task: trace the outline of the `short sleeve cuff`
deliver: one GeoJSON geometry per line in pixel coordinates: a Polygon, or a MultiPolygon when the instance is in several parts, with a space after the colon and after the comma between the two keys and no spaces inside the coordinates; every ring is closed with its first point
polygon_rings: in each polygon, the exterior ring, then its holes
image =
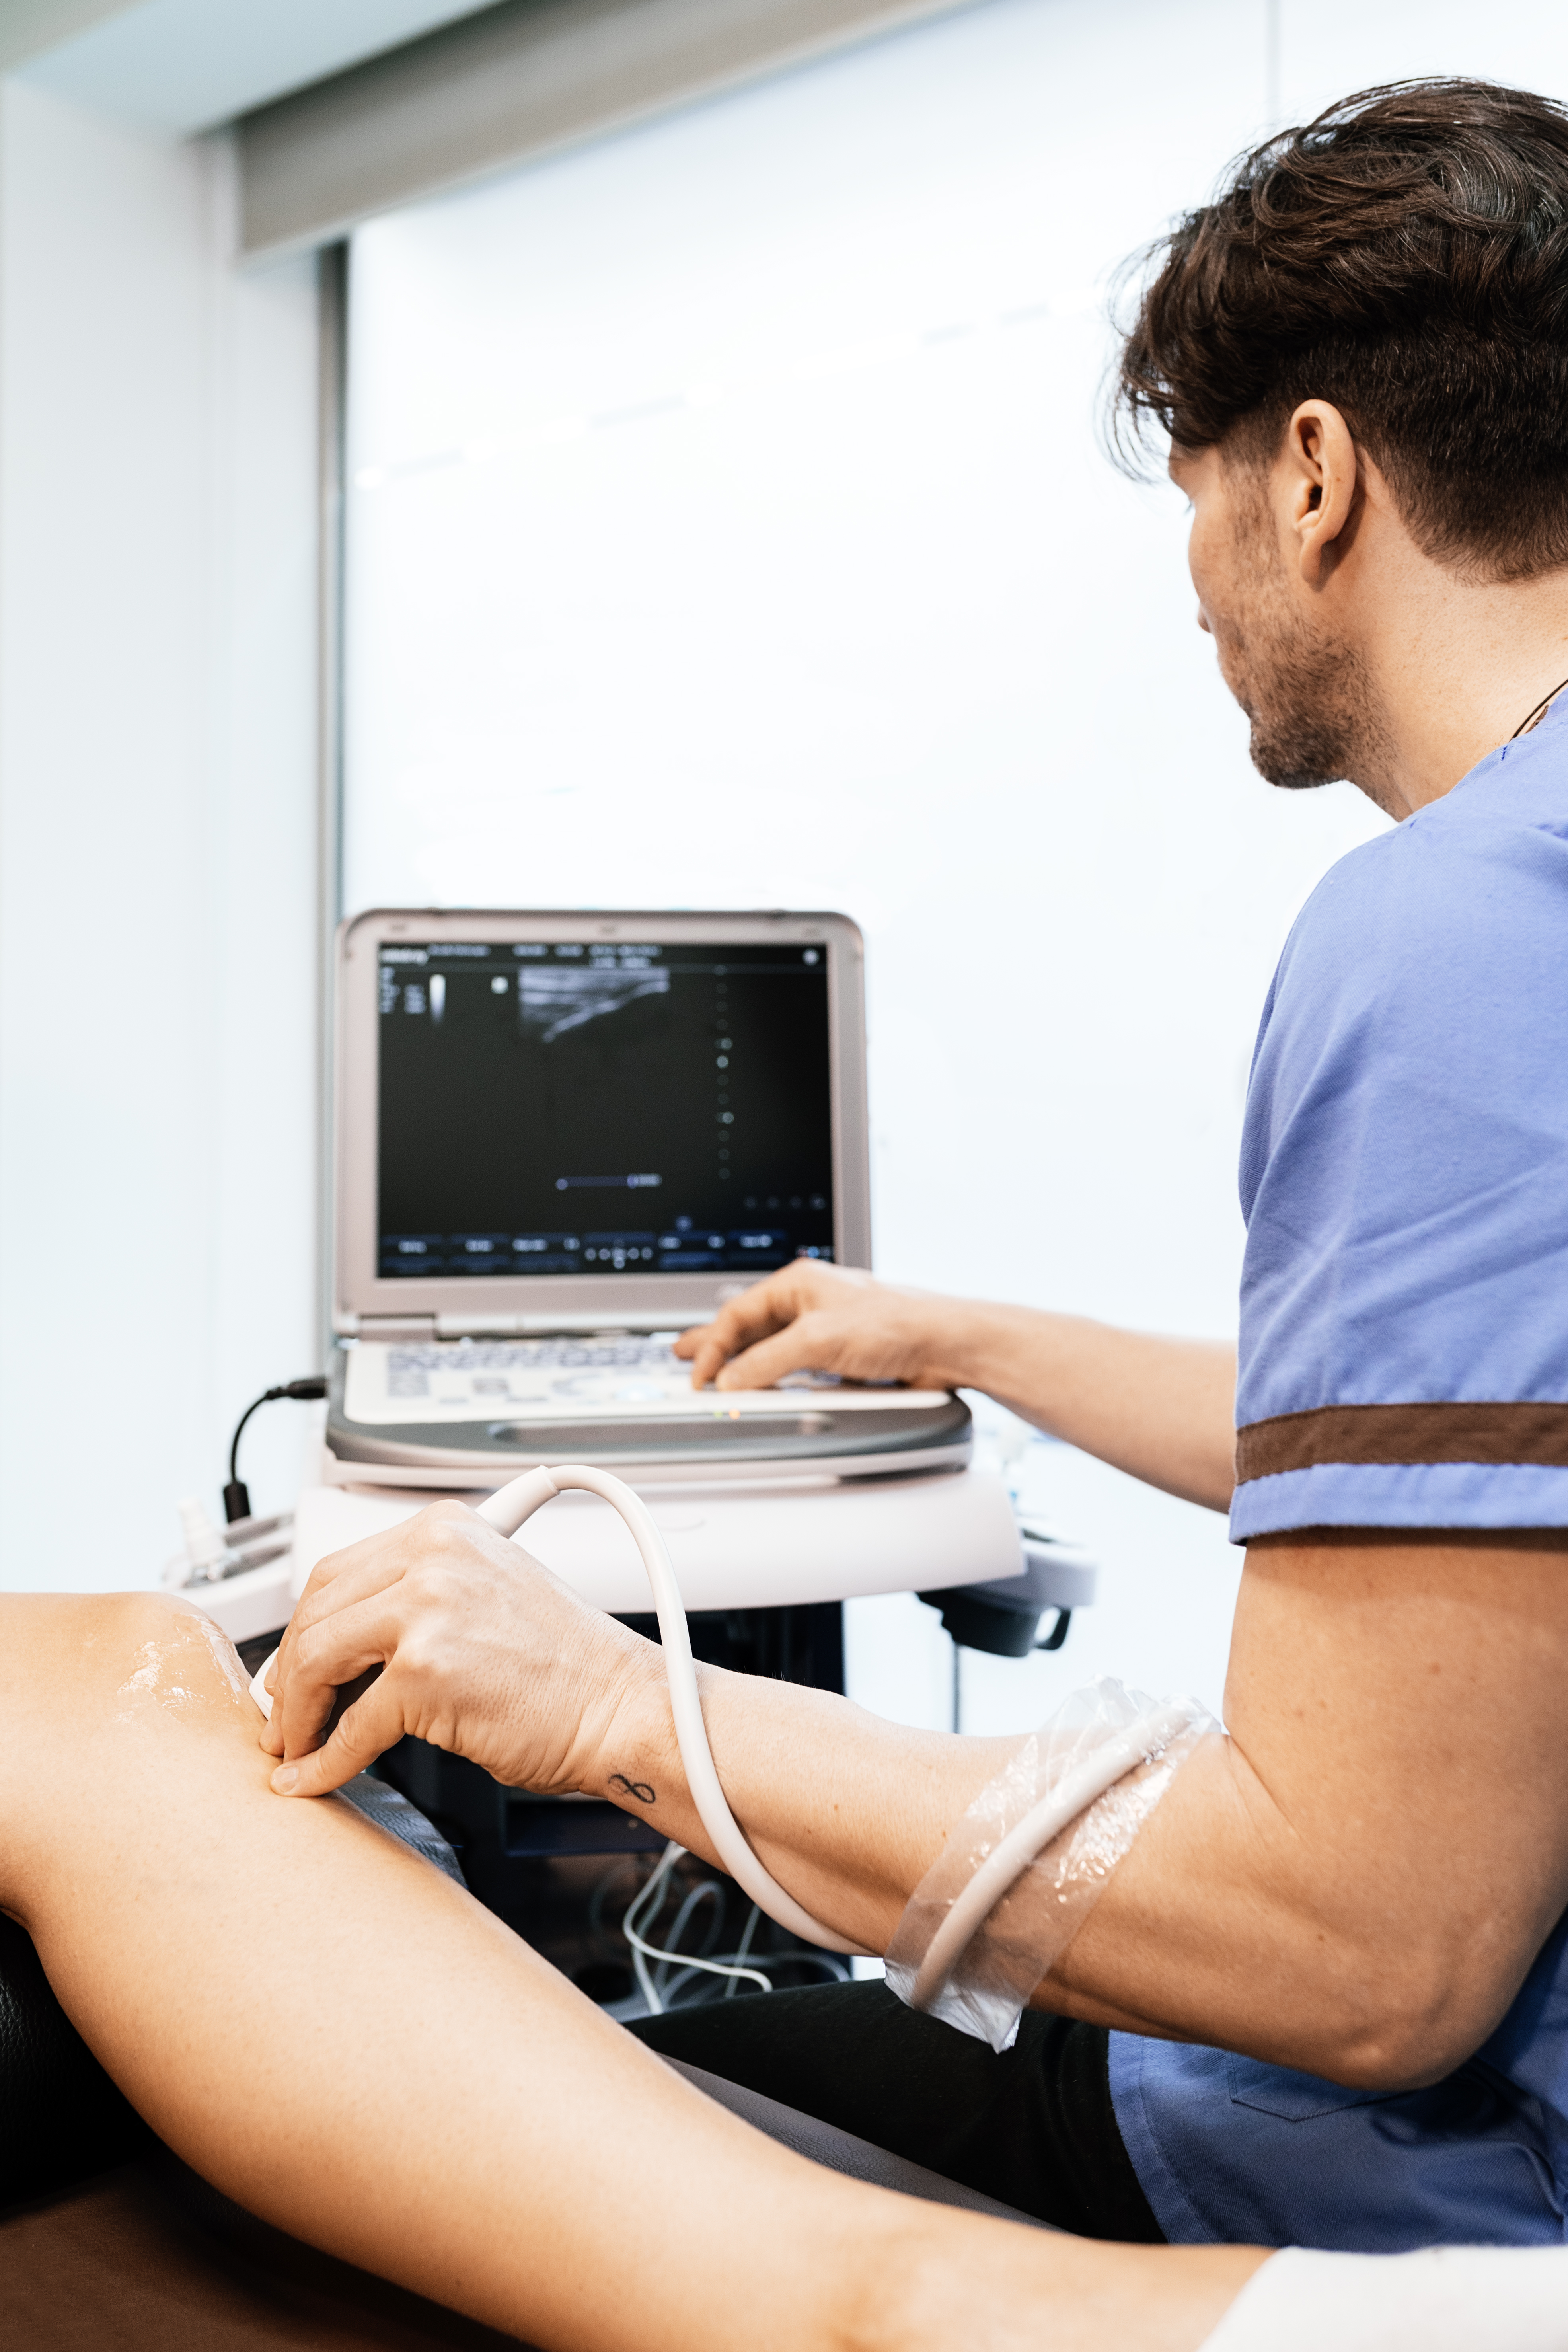
{"type": "Polygon", "coordinates": [[[1234,1492],[1229,1522],[1230,1539],[1239,1544],[1263,1535],[1316,1526],[1505,1528],[1568,1526],[1568,1465],[1443,1462],[1391,1464],[1323,1463],[1247,1479],[1234,1492]]]}

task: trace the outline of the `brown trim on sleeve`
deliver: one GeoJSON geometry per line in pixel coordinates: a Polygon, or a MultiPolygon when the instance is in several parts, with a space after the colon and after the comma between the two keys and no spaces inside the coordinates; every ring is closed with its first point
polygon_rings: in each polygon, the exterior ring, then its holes
{"type": "Polygon", "coordinates": [[[1265,1419],[1238,1430],[1236,1456],[1237,1483],[1324,1465],[1348,1465],[1447,1464],[1568,1465],[1568,1402],[1440,1402],[1328,1406],[1265,1419]]]}

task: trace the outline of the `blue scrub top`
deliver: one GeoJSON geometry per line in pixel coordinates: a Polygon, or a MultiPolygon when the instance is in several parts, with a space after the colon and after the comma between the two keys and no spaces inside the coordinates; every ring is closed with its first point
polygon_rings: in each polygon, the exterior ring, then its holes
{"type": "MultiPolygon", "coordinates": [[[[1288,941],[1264,1013],[1249,1088],[1240,1167],[1247,1239],[1242,1286],[1234,1539],[1314,1526],[1498,1528],[1568,1526],[1568,696],[1531,735],[1488,756],[1448,794],[1338,863],[1309,900],[1288,941]]],[[[1392,2096],[1365,2094],[1216,2050],[1110,2035],[1110,2094],[1132,2164],[1167,2239],[1392,2252],[1436,2242],[1561,2243],[1568,2199],[1568,1917],[1554,1930],[1502,2024],[1479,2053],[1439,2085],[1392,2096]]]]}

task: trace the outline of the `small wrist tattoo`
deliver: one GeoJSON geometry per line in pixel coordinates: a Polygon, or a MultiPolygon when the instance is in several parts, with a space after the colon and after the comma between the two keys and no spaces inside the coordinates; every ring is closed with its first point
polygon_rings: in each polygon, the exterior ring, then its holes
{"type": "Polygon", "coordinates": [[[657,1801],[655,1789],[649,1784],[631,1780],[623,1774],[617,1773],[610,1777],[608,1785],[611,1790],[618,1791],[645,1805],[653,1805],[657,1801]]]}

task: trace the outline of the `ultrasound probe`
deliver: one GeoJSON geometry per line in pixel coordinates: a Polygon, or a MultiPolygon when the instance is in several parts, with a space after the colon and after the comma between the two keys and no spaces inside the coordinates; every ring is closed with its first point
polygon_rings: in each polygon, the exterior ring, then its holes
{"type": "MultiPolygon", "coordinates": [[[[723,1868],[762,1910],[793,1935],[820,1948],[846,1954],[859,1954],[864,1947],[820,1923],[779,1885],[751,1848],[723,1796],[706,1733],[685,1611],[666,1541],[639,1496],[618,1477],[594,1466],[572,1465],[532,1469],[500,1489],[478,1508],[478,1516],[506,1537],[512,1537],[538,1508],[569,1488],[595,1493],[619,1511],[638,1547],[650,1584],[662,1642],[678,1743],[692,1800],[723,1868]]],[[[273,1702],[264,1685],[279,1653],[273,1652],[252,1678],[250,1695],[269,1720],[273,1702]]]]}

